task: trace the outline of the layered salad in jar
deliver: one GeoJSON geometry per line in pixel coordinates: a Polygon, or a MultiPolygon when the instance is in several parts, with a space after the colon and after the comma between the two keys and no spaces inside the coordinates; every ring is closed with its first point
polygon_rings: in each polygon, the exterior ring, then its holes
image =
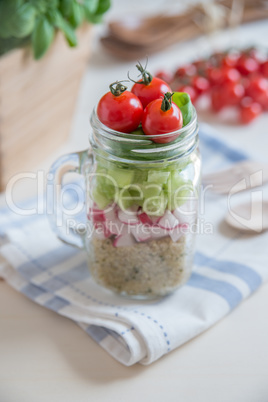
{"type": "Polygon", "coordinates": [[[122,82],[116,82],[110,86],[110,91],[101,98],[91,120],[93,129],[93,133],[91,141],[95,157],[94,167],[88,177],[88,220],[90,227],[86,244],[88,251],[91,274],[97,283],[119,294],[140,298],[151,298],[168,294],[186,282],[191,273],[194,245],[194,227],[197,217],[198,193],[200,162],[197,146],[197,132],[196,115],[189,96],[185,93],[172,93],[166,82],[153,77],[138,64],[142,76],[141,80],[134,84],[130,93],[122,82]]]}

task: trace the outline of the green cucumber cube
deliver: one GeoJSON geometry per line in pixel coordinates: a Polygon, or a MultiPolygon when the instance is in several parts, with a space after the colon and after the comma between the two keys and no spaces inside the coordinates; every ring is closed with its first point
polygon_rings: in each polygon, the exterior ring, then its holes
{"type": "Polygon", "coordinates": [[[143,204],[143,213],[144,211],[147,215],[156,216],[161,216],[163,215],[165,211],[167,206],[168,200],[166,196],[163,191],[162,191],[159,196],[150,198],[145,200],[143,204]]]}
{"type": "Polygon", "coordinates": [[[101,193],[98,187],[95,187],[92,193],[93,199],[97,205],[99,209],[104,209],[109,205],[110,201],[102,192],[101,193]]]}
{"type": "Polygon", "coordinates": [[[120,208],[124,210],[125,209],[129,208],[133,205],[135,204],[135,200],[131,195],[131,193],[126,189],[122,189],[118,194],[117,198],[117,202],[120,208]]]}
{"type": "Polygon", "coordinates": [[[129,185],[133,182],[134,174],[135,173],[133,170],[119,169],[111,169],[113,170],[109,170],[108,175],[109,175],[116,181],[119,188],[124,188],[124,187],[129,185]]]}
{"type": "Polygon", "coordinates": [[[145,199],[146,199],[159,196],[162,190],[162,185],[156,184],[157,183],[152,183],[144,182],[143,185],[143,194],[145,199]]]}
{"type": "Polygon", "coordinates": [[[168,172],[153,170],[149,170],[148,173],[148,177],[147,181],[149,182],[153,182],[158,184],[162,184],[166,183],[169,177],[170,173],[168,170],[168,172]]]}

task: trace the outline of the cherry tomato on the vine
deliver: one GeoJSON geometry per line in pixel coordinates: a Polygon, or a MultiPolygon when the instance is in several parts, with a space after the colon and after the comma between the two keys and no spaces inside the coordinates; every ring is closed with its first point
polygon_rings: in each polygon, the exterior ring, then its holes
{"type": "Polygon", "coordinates": [[[130,92],[126,90],[127,88],[119,82],[116,82],[110,85],[110,92],[107,92],[100,100],[97,107],[97,114],[100,121],[108,127],[112,129],[120,132],[129,133],[135,130],[140,124],[143,112],[143,107],[140,101],[137,96],[130,92]]]}
{"type": "Polygon", "coordinates": [[[221,86],[214,86],[211,90],[211,105],[212,109],[216,112],[220,111],[221,109],[227,105],[226,99],[223,95],[221,86]]]}
{"type": "Polygon", "coordinates": [[[162,70],[158,71],[155,75],[155,77],[160,79],[166,82],[167,83],[171,82],[173,78],[173,74],[166,70],[162,70]]]}
{"type": "Polygon", "coordinates": [[[225,99],[227,104],[230,105],[236,105],[240,102],[243,97],[245,93],[245,90],[242,84],[233,82],[228,82],[230,83],[226,83],[222,88],[222,92],[223,96],[225,99]]]}
{"type": "Polygon", "coordinates": [[[197,73],[197,69],[195,65],[193,64],[187,64],[183,66],[178,68],[175,73],[175,76],[179,78],[191,77],[195,75],[197,73]]]}
{"type": "Polygon", "coordinates": [[[183,125],[183,119],[182,114],[180,110],[176,104],[172,102],[172,93],[167,92],[162,99],[157,99],[148,104],[144,111],[142,119],[142,126],[143,130],[146,135],[155,135],[153,141],[157,143],[168,143],[175,140],[179,134],[175,134],[168,136],[161,136],[161,134],[171,133],[180,129],[183,125]],[[159,138],[156,137],[159,135],[159,138]]]}
{"type": "Polygon", "coordinates": [[[259,69],[259,65],[258,61],[254,58],[245,54],[242,54],[238,59],[236,65],[236,69],[243,75],[248,75],[258,71],[259,69]]]}
{"type": "Polygon", "coordinates": [[[198,97],[198,95],[194,87],[190,85],[181,85],[183,86],[179,86],[176,90],[178,92],[183,92],[187,93],[190,97],[191,98],[191,102],[194,104],[198,97]]]}
{"type": "Polygon", "coordinates": [[[224,67],[220,67],[222,68],[211,68],[207,71],[209,82],[210,80],[211,85],[215,85],[222,84],[228,82],[237,82],[240,80],[241,76],[238,70],[234,68],[224,67]]]}
{"type": "Polygon", "coordinates": [[[239,57],[239,55],[235,53],[228,53],[223,57],[222,61],[222,65],[226,67],[230,67],[231,68],[236,66],[237,61],[239,57]]]}
{"type": "Polygon", "coordinates": [[[207,78],[200,76],[194,76],[191,83],[193,87],[196,91],[198,95],[200,95],[207,92],[209,90],[210,86],[210,84],[207,78]]]}
{"type": "Polygon", "coordinates": [[[268,103],[268,81],[267,79],[260,76],[255,76],[250,80],[246,90],[247,94],[248,95],[253,98],[253,100],[261,104],[263,108],[267,109],[268,103]]]}
{"type": "Polygon", "coordinates": [[[248,124],[261,114],[262,110],[262,108],[260,104],[256,102],[251,98],[250,97],[246,97],[241,101],[240,108],[240,121],[244,124],[248,124]]]}
{"type": "Polygon", "coordinates": [[[268,78],[268,60],[265,61],[261,64],[260,69],[264,77],[268,78]]]}
{"type": "Polygon", "coordinates": [[[136,82],[135,83],[130,91],[134,94],[139,98],[144,108],[152,101],[161,97],[165,92],[171,92],[170,86],[164,81],[159,78],[154,77],[146,70],[142,67],[140,63],[136,65],[142,76],[142,79],[136,82]]]}

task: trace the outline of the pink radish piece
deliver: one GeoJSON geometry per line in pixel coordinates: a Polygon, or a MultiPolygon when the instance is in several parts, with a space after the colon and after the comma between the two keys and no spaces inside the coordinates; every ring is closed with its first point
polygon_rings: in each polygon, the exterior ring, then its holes
{"type": "Polygon", "coordinates": [[[153,223],[152,219],[144,212],[140,214],[139,217],[141,223],[143,224],[152,225],[153,223]]]}
{"type": "Polygon", "coordinates": [[[130,230],[133,235],[138,242],[143,242],[148,240],[151,239],[151,233],[150,228],[148,225],[144,225],[140,224],[139,225],[131,226],[130,230]]]}
{"type": "Polygon", "coordinates": [[[88,218],[93,221],[93,223],[101,222],[105,222],[106,219],[105,214],[103,210],[100,210],[96,208],[90,208],[89,211],[88,218]]]}
{"type": "Polygon", "coordinates": [[[158,224],[158,225],[164,229],[169,230],[171,230],[179,226],[179,222],[173,214],[168,210],[167,210],[159,221],[158,224]]]}
{"type": "Polygon", "coordinates": [[[125,210],[127,211],[119,210],[118,213],[118,217],[120,221],[126,224],[131,225],[135,225],[139,223],[139,219],[138,216],[131,211],[125,210]]]}
{"type": "Polygon", "coordinates": [[[108,229],[112,234],[119,235],[122,233],[123,228],[124,224],[118,219],[116,209],[115,207],[105,212],[106,221],[105,224],[108,229]]]}
{"type": "Polygon", "coordinates": [[[150,216],[150,218],[153,224],[158,224],[159,220],[160,222],[161,217],[157,216],[150,216]]]}
{"type": "Polygon", "coordinates": [[[115,238],[113,242],[113,246],[116,247],[121,247],[132,246],[136,243],[132,235],[131,234],[127,234],[125,235],[120,235],[115,238]]]}
{"type": "Polygon", "coordinates": [[[178,227],[174,229],[169,231],[169,234],[173,242],[177,242],[180,238],[182,235],[182,234],[179,229],[179,227],[178,227]]]}

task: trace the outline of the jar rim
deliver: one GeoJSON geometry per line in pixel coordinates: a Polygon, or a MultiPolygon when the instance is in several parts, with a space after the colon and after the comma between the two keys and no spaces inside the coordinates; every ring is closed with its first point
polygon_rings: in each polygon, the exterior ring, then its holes
{"type": "MultiPolygon", "coordinates": [[[[174,158],[174,151],[177,157],[181,157],[190,150],[193,149],[194,143],[198,143],[196,139],[198,131],[197,115],[194,106],[191,119],[189,123],[180,129],[175,131],[163,134],[147,135],[124,133],[111,129],[102,123],[99,119],[97,113],[97,108],[95,107],[92,112],[90,119],[90,121],[93,131],[90,135],[90,142],[94,149],[101,148],[107,151],[110,155],[114,155],[114,151],[116,151],[116,146],[125,145],[131,148],[131,154],[137,158],[141,157],[142,158],[149,155],[158,159],[165,159],[164,155],[172,152],[174,158]],[[152,140],[155,138],[160,139],[169,137],[170,136],[177,136],[177,138],[169,143],[157,143],[152,140]],[[106,146],[108,142],[110,146],[106,146]],[[115,145],[111,147],[111,143],[115,145]]],[[[124,155],[128,157],[130,155],[124,155]]]]}
{"type": "MultiPolygon", "coordinates": [[[[97,112],[97,107],[94,107],[93,111],[90,118],[90,122],[93,128],[97,125],[96,129],[97,128],[102,130],[105,132],[112,134],[120,139],[121,138],[131,140],[136,139],[140,141],[144,141],[144,137],[141,138],[141,134],[124,133],[110,128],[102,123],[99,119],[97,112]]],[[[155,138],[159,139],[166,138],[170,136],[177,135],[179,136],[186,131],[190,130],[196,126],[197,122],[197,115],[194,106],[192,106],[193,113],[190,122],[185,125],[181,129],[166,133],[162,134],[146,135],[146,140],[153,140],[155,138]]]]}

